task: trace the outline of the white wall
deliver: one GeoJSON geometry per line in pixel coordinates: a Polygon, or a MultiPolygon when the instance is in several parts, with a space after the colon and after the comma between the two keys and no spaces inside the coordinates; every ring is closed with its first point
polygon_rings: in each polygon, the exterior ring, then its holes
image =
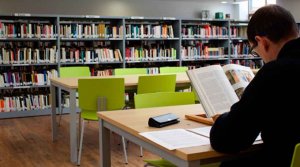
{"type": "Polygon", "coordinates": [[[300,23],[300,1],[298,0],[277,0],[277,4],[285,8],[291,12],[294,17],[296,21],[296,22],[300,23]]]}
{"type": "Polygon", "coordinates": [[[203,1],[197,0],[151,0],[0,0],[0,14],[21,13],[46,14],[60,14],[83,15],[92,15],[115,16],[150,16],[156,17],[161,16],[170,17],[189,18],[200,17],[201,10],[210,10],[213,17],[215,12],[223,12],[224,14],[229,13],[231,16],[231,18],[238,18],[235,14],[233,4],[222,4],[216,1],[202,0],[203,1]]]}

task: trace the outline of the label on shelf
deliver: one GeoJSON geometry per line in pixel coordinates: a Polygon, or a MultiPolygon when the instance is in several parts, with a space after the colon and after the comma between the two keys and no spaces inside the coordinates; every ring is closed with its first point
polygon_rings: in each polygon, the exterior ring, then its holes
{"type": "Polygon", "coordinates": [[[85,15],[85,18],[100,18],[100,16],[96,15],[85,15]]]}
{"type": "Polygon", "coordinates": [[[175,20],[177,18],[171,17],[162,17],[163,20],[175,20]]]}
{"type": "Polygon", "coordinates": [[[144,19],[144,17],[140,16],[132,16],[131,19],[144,19]]]}
{"type": "Polygon", "coordinates": [[[28,13],[27,13],[14,13],[14,16],[27,16],[28,17],[32,15],[28,13]]]}

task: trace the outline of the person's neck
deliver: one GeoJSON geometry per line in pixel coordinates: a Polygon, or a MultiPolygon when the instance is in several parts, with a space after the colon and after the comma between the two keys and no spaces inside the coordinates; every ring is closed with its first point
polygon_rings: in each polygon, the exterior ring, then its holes
{"type": "Polygon", "coordinates": [[[286,44],[290,41],[299,38],[297,37],[296,37],[292,36],[294,37],[289,37],[281,40],[273,45],[273,48],[271,50],[274,52],[271,54],[275,56],[271,58],[270,61],[276,60],[279,54],[279,53],[284,46],[286,44]]]}

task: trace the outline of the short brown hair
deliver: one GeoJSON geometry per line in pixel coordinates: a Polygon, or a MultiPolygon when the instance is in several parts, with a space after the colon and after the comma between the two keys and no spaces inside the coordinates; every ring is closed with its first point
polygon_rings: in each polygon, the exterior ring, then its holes
{"type": "Polygon", "coordinates": [[[256,11],[253,15],[248,25],[247,33],[249,42],[256,44],[255,36],[259,35],[260,36],[265,36],[271,40],[273,42],[278,42],[282,39],[294,36],[298,36],[298,27],[291,13],[282,7],[277,5],[269,5],[261,8],[256,11]]]}

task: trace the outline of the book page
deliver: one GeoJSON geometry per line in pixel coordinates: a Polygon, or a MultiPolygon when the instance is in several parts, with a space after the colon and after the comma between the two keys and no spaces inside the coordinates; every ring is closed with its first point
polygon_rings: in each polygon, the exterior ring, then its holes
{"type": "Polygon", "coordinates": [[[212,66],[203,67],[186,71],[196,92],[203,106],[206,113],[207,117],[211,117],[217,114],[221,114],[230,110],[230,108],[234,103],[238,101],[238,98],[235,92],[227,78],[221,66],[219,65],[210,65],[212,66]]]}
{"type": "MultiPolygon", "coordinates": [[[[205,126],[207,127],[195,128],[191,129],[187,129],[188,131],[204,136],[209,138],[210,136],[210,131],[212,127],[210,126],[205,126]]],[[[261,134],[260,132],[255,141],[257,141],[262,140],[261,135],[261,134]]]]}
{"type": "Polygon", "coordinates": [[[235,64],[229,64],[223,66],[223,69],[228,79],[236,93],[239,98],[241,98],[242,94],[243,94],[244,90],[250,82],[254,77],[254,74],[250,68],[248,67],[235,64]]]}
{"type": "Polygon", "coordinates": [[[209,139],[205,137],[196,134],[185,130],[183,129],[175,129],[171,130],[164,130],[158,131],[144,132],[139,134],[158,144],[170,150],[174,150],[179,148],[183,148],[197,146],[205,145],[209,145],[210,143],[209,139]]]}
{"type": "Polygon", "coordinates": [[[207,127],[195,128],[191,129],[187,129],[187,130],[200,135],[205,136],[203,137],[208,137],[209,139],[210,135],[211,126],[205,126],[207,127]]]}

